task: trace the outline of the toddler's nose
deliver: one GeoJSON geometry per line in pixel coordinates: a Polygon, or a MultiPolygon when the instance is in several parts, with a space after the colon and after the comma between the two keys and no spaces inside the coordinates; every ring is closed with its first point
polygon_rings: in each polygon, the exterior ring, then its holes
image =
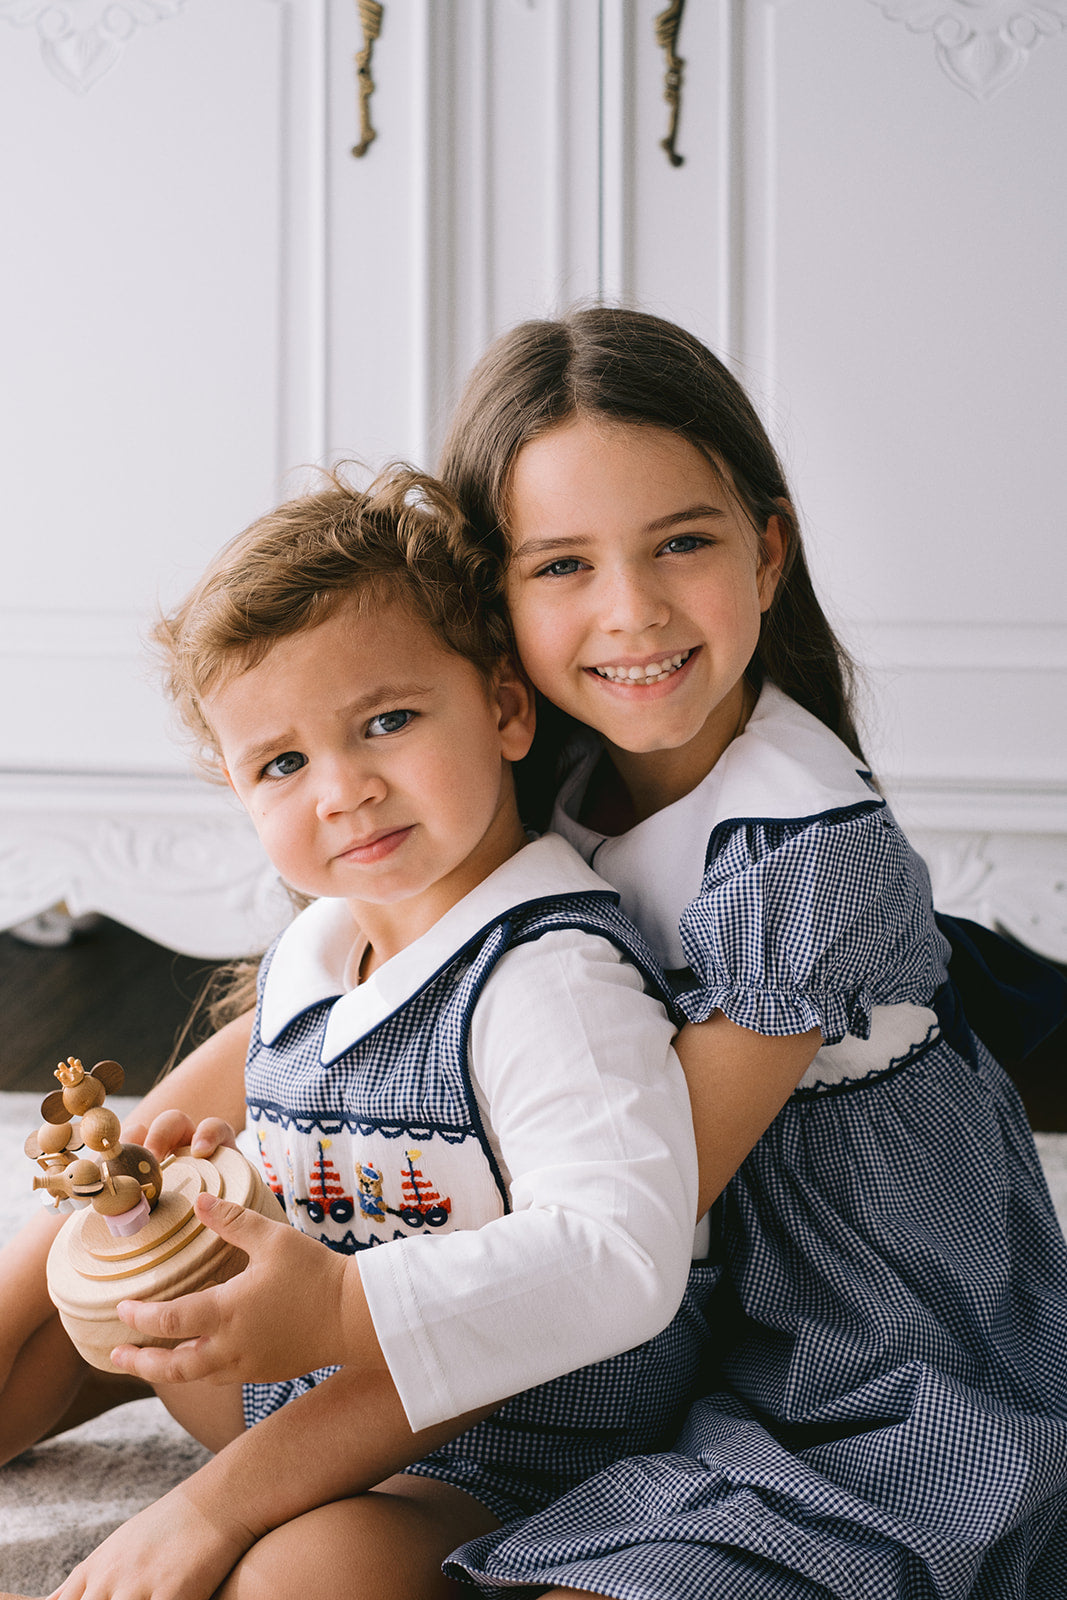
{"type": "Polygon", "coordinates": [[[322,819],[344,812],[355,811],[365,804],[382,800],[386,791],[386,786],[379,773],[372,767],[351,760],[335,760],[327,766],[320,766],[317,814],[322,819]]]}

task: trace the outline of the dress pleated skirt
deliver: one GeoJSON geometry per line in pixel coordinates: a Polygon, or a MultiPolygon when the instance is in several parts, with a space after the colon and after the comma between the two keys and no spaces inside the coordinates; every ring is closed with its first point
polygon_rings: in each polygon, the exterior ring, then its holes
{"type": "Polygon", "coordinates": [[[872,1079],[793,1097],[725,1191],[721,1217],[725,1273],[711,1316],[725,1349],[712,1389],[695,1400],[672,1451],[620,1459],[534,1516],[513,1521],[455,1553],[445,1570],[501,1597],[561,1585],[632,1600],[1042,1600],[1067,1596],[1067,1253],[1021,1103],[1007,1076],[981,1045],[972,1063],[940,1039],[917,1057],[872,1079]]]}

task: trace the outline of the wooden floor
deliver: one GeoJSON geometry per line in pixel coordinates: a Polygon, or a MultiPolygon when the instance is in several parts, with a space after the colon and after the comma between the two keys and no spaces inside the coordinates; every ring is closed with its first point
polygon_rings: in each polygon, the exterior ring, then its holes
{"type": "MultiPolygon", "coordinates": [[[[0,933],[0,991],[4,1021],[0,1037],[0,1089],[48,1092],[53,1085],[51,1075],[57,1063],[71,1054],[80,1057],[87,1066],[104,1057],[118,1060],[126,1070],[126,1091],[141,1095],[153,1084],[168,1061],[203,984],[213,969],[209,963],[179,956],[104,918],[93,932],[60,949],[42,949],[21,943],[8,933],[0,933]]],[[[1023,1064],[1005,1062],[1022,1091],[1033,1127],[1048,1131],[1067,1131],[1067,1023],[1023,1064]]]]}
{"type": "Polygon", "coordinates": [[[3,1022],[0,1032],[0,1089],[47,1092],[55,1086],[52,1074],[58,1062],[73,1054],[88,1067],[104,1057],[117,1060],[126,1071],[125,1092],[140,1095],[150,1088],[166,1065],[203,984],[213,969],[210,963],[173,954],[115,922],[103,918],[93,930],[66,946],[52,949],[26,945],[7,932],[0,934],[0,1000],[3,1022]]]}

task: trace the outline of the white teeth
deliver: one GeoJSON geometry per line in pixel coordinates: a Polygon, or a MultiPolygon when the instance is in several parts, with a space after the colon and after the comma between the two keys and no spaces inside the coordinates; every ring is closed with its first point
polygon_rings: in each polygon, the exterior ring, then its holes
{"type": "Polygon", "coordinates": [[[677,671],[689,657],[692,652],[689,651],[651,663],[646,666],[620,667],[605,666],[592,669],[600,676],[612,682],[626,682],[646,684],[655,682],[677,671]]]}

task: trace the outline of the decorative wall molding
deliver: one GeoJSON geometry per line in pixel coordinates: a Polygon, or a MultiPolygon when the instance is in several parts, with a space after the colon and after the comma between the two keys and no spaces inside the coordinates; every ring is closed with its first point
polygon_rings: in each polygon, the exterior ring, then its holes
{"type": "Polygon", "coordinates": [[[890,21],[903,22],[910,31],[933,33],[937,61],[950,81],[980,100],[993,96],[1015,79],[1025,68],[1031,51],[1042,39],[1067,29],[1067,0],[872,0],[890,21]]]}
{"type": "Polygon", "coordinates": [[[86,93],[119,61],[129,43],[141,28],[176,18],[185,8],[188,0],[68,0],[63,4],[55,4],[50,0],[0,0],[0,19],[18,27],[34,26],[39,37],[42,57],[48,70],[72,92],[86,93]]]}
{"type": "Polygon", "coordinates": [[[1067,673],[1067,625],[1052,623],[987,623],[946,619],[929,622],[870,622],[857,629],[857,654],[873,663],[894,668],[919,668],[925,671],[1008,672],[1067,673]]]}
{"type": "Polygon", "coordinates": [[[1028,781],[1001,781],[987,777],[975,780],[883,774],[879,768],[879,777],[899,818],[912,828],[931,831],[1013,835],[1021,837],[1067,836],[1067,783],[1028,781]]]}
{"type": "Polygon", "coordinates": [[[1047,958],[1067,965],[1067,835],[1032,836],[911,829],[910,836],[930,868],[936,906],[944,912],[965,917],[1002,930],[1047,958]]]}
{"type": "Polygon", "coordinates": [[[6,774],[0,792],[0,927],[11,927],[64,900],[72,915],[102,912],[167,947],[196,957],[219,959],[261,952],[292,915],[292,906],[246,818],[226,793],[191,779],[140,779],[6,774]]]}

